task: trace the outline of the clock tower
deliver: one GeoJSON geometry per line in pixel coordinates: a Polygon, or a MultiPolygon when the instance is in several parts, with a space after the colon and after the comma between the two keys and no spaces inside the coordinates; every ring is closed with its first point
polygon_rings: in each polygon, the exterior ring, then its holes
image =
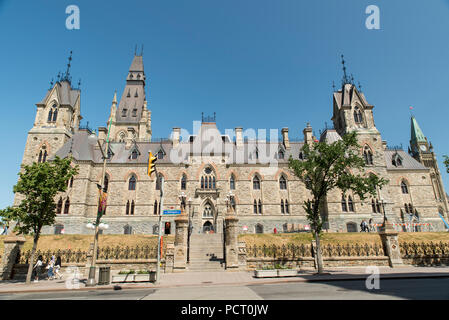
{"type": "Polygon", "coordinates": [[[435,153],[434,153],[432,144],[428,142],[427,137],[423,133],[414,116],[411,116],[411,137],[409,151],[410,155],[430,170],[430,175],[434,192],[435,198],[440,204],[439,212],[443,211],[448,213],[448,205],[446,195],[444,188],[435,153]]]}

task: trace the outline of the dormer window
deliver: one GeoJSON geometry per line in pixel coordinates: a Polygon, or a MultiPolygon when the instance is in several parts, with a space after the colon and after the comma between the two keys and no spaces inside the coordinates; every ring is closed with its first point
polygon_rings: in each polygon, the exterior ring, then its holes
{"type": "Polygon", "coordinates": [[[157,154],[157,158],[159,159],[163,159],[164,155],[164,154],[163,150],[159,150],[157,154]]]}
{"type": "Polygon", "coordinates": [[[278,159],[284,159],[284,157],[285,155],[283,150],[279,150],[278,155],[278,159]]]}
{"type": "Polygon", "coordinates": [[[402,165],[402,159],[397,152],[393,155],[392,160],[392,165],[396,167],[401,167],[402,165]]]}
{"type": "Polygon", "coordinates": [[[137,109],[133,109],[132,112],[132,116],[135,117],[137,116],[137,109]]]}
{"type": "Polygon", "coordinates": [[[138,153],[136,149],[134,149],[131,154],[131,159],[135,160],[136,158],[137,160],[138,154],[138,153]]]}
{"type": "Polygon", "coordinates": [[[127,113],[127,109],[125,108],[123,108],[122,111],[122,117],[126,117],[127,113]]]}

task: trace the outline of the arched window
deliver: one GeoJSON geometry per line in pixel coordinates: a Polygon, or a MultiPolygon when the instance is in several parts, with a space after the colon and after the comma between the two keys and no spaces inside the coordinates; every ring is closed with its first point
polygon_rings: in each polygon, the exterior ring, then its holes
{"type": "Polygon", "coordinates": [[[236,209],[236,205],[235,198],[234,197],[231,197],[230,203],[232,208],[234,211],[234,213],[236,209]]]}
{"type": "Polygon", "coordinates": [[[57,214],[61,214],[62,213],[62,209],[63,203],[62,197],[61,196],[57,204],[57,208],[56,212],[57,214]]]}
{"type": "Polygon", "coordinates": [[[364,148],[363,154],[365,162],[368,165],[373,165],[373,154],[370,148],[366,145],[364,148]]]}
{"type": "Polygon", "coordinates": [[[153,225],[152,232],[154,235],[160,234],[159,233],[159,226],[157,225],[153,225]]]}
{"type": "Polygon", "coordinates": [[[258,176],[256,175],[253,179],[253,189],[256,190],[260,190],[260,180],[258,176]]]}
{"type": "Polygon", "coordinates": [[[357,107],[355,107],[354,112],[354,119],[356,124],[362,124],[363,122],[362,114],[361,110],[357,107]]]}
{"type": "Polygon", "coordinates": [[[133,215],[134,215],[135,204],[134,200],[132,200],[131,205],[131,209],[130,214],[133,215]]]}
{"type": "Polygon", "coordinates": [[[255,227],[255,233],[262,234],[263,232],[263,225],[259,224],[258,223],[255,227]]]}
{"type": "Polygon", "coordinates": [[[341,200],[342,211],[345,212],[349,211],[347,210],[347,206],[346,199],[344,195],[342,195],[341,200]]]}
{"type": "Polygon", "coordinates": [[[204,189],[215,189],[216,187],[216,179],[213,171],[210,167],[206,167],[203,174],[201,178],[201,188],[204,189]]]}
{"type": "Polygon", "coordinates": [[[54,108],[52,122],[56,122],[58,113],[58,109],[54,106],[54,108]]]}
{"type": "Polygon", "coordinates": [[[183,174],[181,180],[181,190],[186,190],[186,187],[187,179],[185,174],[183,174]]]}
{"type": "Polygon", "coordinates": [[[129,183],[128,190],[135,190],[136,188],[136,177],[133,175],[132,175],[129,180],[129,183]]]}
{"type": "Polygon", "coordinates": [[[125,140],[125,134],[123,131],[119,133],[118,138],[119,138],[119,142],[124,142],[125,140]]]}
{"type": "Polygon", "coordinates": [[[284,214],[285,212],[284,202],[285,201],[281,200],[281,213],[284,214]]]}
{"type": "Polygon", "coordinates": [[[64,210],[64,214],[68,214],[69,213],[70,205],[70,200],[68,197],[67,200],[65,202],[64,210]]]}
{"type": "Polygon", "coordinates": [[[129,215],[130,204],[128,199],[126,206],[126,215],[129,215]]]}
{"type": "Polygon", "coordinates": [[[154,215],[157,215],[158,213],[158,204],[157,200],[155,200],[154,205],[154,215]]]}
{"type": "Polygon", "coordinates": [[[374,213],[378,212],[376,210],[376,205],[374,199],[372,199],[372,205],[371,203],[372,207],[372,212],[374,213]]]}
{"type": "Polygon", "coordinates": [[[38,163],[45,162],[46,162],[47,155],[48,155],[46,150],[45,146],[40,150],[38,159],[38,163]]]}
{"type": "Polygon", "coordinates": [[[258,201],[254,200],[253,209],[253,213],[256,214],[258,213],[258,209],[257,202],[258,201]]]}
{"type": "Polygon", "coordinates": [[[132,227],[128,225],[125,225],[124,228],[124,234],[132,234],[132,227]]]}
{"type": "Polygon", "coordinates": [[[348,209],[350,212],[354,212],[354,206],[353,201],[351,197],[352,196],[348,196],[348,209]]]}
{"type": "Polygon", "coordinates": [[[136,159],[138,158],[138,151],[135,149],[134,149],[131,154],[131,159],[135,160],[136,159]]]}
{"type": "Polygon", "coordinates": [[[163,159],[164,155],[164,152],[161,150],[159,150],[157,154],[157,158],[159,159],[163,159]]]}
{"type": "Polygon", "coordinates": [[[235,190],[235,178],[233,174],[232,174],[230,178],[230,190],[235,190]]]}
{"type": "Polygon", "coordinates": [[[279,180],[280,189],[282,190],[286,190],[287,188],[287,182],[285,177],[283,176],[281,176],[279,180]]]}
{"type": "Polygon", "coordinates": [[[407,194],[409,193],[407,184],[404,182],[406,181],[402,181],[401,184],[401,189],[403,194],[407,194]]]}
{"type": "Polygon", "coordinates": [[[211,204],[210,203],[206,203],[204,207],[203,213],[203,217],[208,218],[213,217],[213,213],[211,204]]]}
{"type": "Polygon", "coordinates": [[[52,121],[53,112],[53,108],[52,110],[51,108],[48,114],[48,118],[47,121],[50,122],[52,121]]]}
{"type": "Polygon", "coordinates": [[[285,200],[285,210],[286,214],[287,214],[291,213],[289,211],[289,205],[288,200],[285,200]]]}
{"type": "Polygon", "coordinates": [[[259,214],[262,214],[262,204],[260,198],[259,201],[259,214]]]}

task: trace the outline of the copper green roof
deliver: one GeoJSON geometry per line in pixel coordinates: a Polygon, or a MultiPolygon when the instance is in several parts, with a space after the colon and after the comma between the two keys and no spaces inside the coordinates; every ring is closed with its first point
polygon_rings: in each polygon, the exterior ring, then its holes
{"type": "Polygon", "coordinates": [[[414,116],[412,116],[411,119],[411,141],[414,142],[426,142],[426,139],[416,120],[414,116]]]}

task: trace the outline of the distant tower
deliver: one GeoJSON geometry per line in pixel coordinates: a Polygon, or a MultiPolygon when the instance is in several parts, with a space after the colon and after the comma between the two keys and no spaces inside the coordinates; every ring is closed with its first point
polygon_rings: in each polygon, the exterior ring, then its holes
{"type": "Polygon", "coordinates": [[[111,131],[110,133],[111,141],[120,142],[126,142],[128,146],[134,141],[151,141],[151,112],[147,108],[147,103],[145,91],[145,76],[142,55],[135,54],[126,79],[126,85],[123,91],[118,107],[116,107],[117,103],[116,97],[114,97],[113,104],[111,108],[111,131]]]}
{"type": "Polygon", "coordinates": [[[71,83],[70,68],[72,59],[70,55],[66,73],[59,77],[58,79],[47,92],[44,99],[36,104],[37,108],[34,124],[28,134],[25,150],[22,162],[24,164],[29,164],[33,162],[45,162],[61,147],[69,140],[78,129],[80,121],[82,118],[80,114],[80,90],[72,88],[71,83]]]}
{"type": "Polygon", "coordinates": [[[428,142],[427,137],[423,133],[414,116],[411,116],[411,136],[409,152],[411,156],[421,163],[426,167],[430,169],[430,174],[435,197],[435,198],[440,204],[439,213],[448,212],[448,204],[444,188],[435,153],[434,153],[432,144],[428,142]]]}

